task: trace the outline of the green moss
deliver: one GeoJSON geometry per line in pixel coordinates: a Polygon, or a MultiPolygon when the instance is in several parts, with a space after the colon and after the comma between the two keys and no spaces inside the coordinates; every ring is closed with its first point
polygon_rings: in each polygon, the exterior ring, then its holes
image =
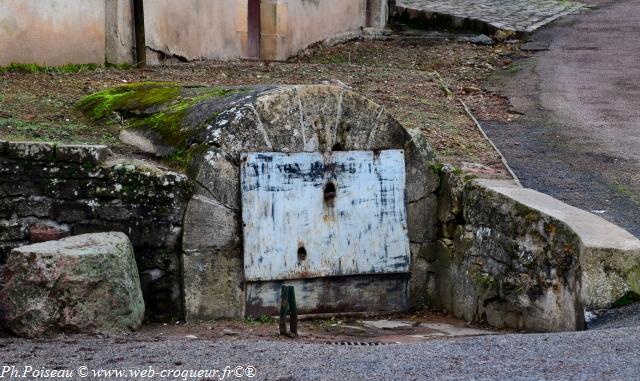
{"type": "Polygon", "coordinates": [[[492,287],[496,284],[496,281],[494,277],[488,274],[480,273],[482,274],[477,274],[474,278],[475,283],[480,287],[487,289],[491,288],[492,287]]]}
{"type": "Polygon", "coordinates": [[[625,306],[636,302],[640,302],[640,295],[632,291],[629,291],[622,297],[613,303],[613,307],[616,308],[625,306]]]}
{"type": "Polygon", "coordinates": [[[631,290],[639,294],[640,294],[640,266],[635,266],[627,272],[627,281],[629,284],[631,288],[631,290]]]}
{"type": "Polygon", "coordinates": [[[161,82],[143,82],[123,85],[98,92],[85,97],[77,103],[76,108],[92,119],[101,119],[109,115],[114,112],[120,112],[126,114],[139,114],[150,107],[165,104],[177,98],[181,95],[181,87],[175,83],[161,82]]]}
{"type": "Polygon", "coordinates": [[[265,324],[270,325],[275,323],[276,322],[274,318],[268,315],[264,314],[257,318],[251,315],[247,315],[245,318],[245,324],[249,324],[253,325],[260,324],[265,324]]]}
{"type": "Polygon", "coordinates": [[[444,172],[444,164],[443,164],[435,162],[431,163],[430,167],[433,172],[438,175],[442,175],[444,172]]]}
{"type": "Polygon", "coordinates": [[[179,149],[172,155],[166,158],[167,164],[174,169],[178,170],[182,172],[186,172],[190,163],[191,163],[193,158],[198,155],[203,153],[207,149],[207,145],[195,145],[188,149],[179,149]]]}
{"type": "Polygon", "coordinates": [[[169,162],[177,164],[181,168],[186,167],[192,156],[189,150],[185,151],[186,144],[189,138],[194,131],[183,123],[190,109],[197,104],[208,99],[226,96],[231,93],[237,93],[245,90],[202,87],[184,87],[178,84],[169,82],[143,82],[122,85],[92,94],[84,98],[76,105],[77,109],[93,120],[101,120],[115,112],[120,114],[128,121],[127,128],[140,129],[152,129],[160,135],[164,143],[177,148],[177,152],[169,158],[169,162]]]}
{"type": "MultiPolygon", "coordinates": [[[[204,100],[216,97],[221,97],[234,92],[243,91],[218,88],[203,88],[190,98],[182,99],[182,86],[175,83],[165,82],[143,82],[119,86],[92,94],[84,98],[77,104],[76,108],[92,119],[97,120],[103,119],[115,111],[129,119],[129,128],[151,128],[163,137],[164,143],[177,147],[184,147],[191,131],[183,127],[183,121],[189,108],[204,100]],[[158,111],[146,115],[143,113],[155,106],[161,106],[158,111]]],[[[181,162],[188,159],[182,154],[177,154],[175,160],[181,162]]]]}
{"type": "Polygon", "coordinates": [[[199,102],[210,98],[221,97],[231,94],[247,91],[243,89],[235,89],[213,88],[207,88],[192,99],[190,103],[194,105],[199,102]]]}
{"type": "Polygon", "coordinates": [[[189,105],[184,103],[180,103],[172,106],[167,111],[158,112],[145,118],[134,120],[130,123],[130,128],[151,128],[162,136],[165,143],[174,146],[184,146],[189,136],[189,131],[182,128],[182,123],[189,105]]]}

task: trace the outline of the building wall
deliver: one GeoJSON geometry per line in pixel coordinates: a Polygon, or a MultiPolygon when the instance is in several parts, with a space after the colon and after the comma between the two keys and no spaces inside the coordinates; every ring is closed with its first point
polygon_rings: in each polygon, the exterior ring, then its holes
{"type": "Polygon", "coordinates": [[[0,53],[0,66],[6,66],[13,62],[20,63],[36,63],[42,65],[59,65],[71,63],[105,63],[105,0],[0,0],[0,53]]]}
{"type": "Polygon", "coordinates": [[[366,18],[366,0],[355,0],[349,1],[334,0],[262,0],[262,27],[261,58],[266,59],[283,60],[317,42],[356,36],[360,33],[360,29],[365,26],[366,18]]]}
{"type": "MultiPolygon", "coordinates": [[[[134,41],[132,0],[0,0],[0,67],[15,62],[55,66],[72,63],[134,63],[134,41]]],[[[154,0],[145,2],[145,30],[150,64],[162,63],[166,59],[186,60],[247,58],[248,54],[248,0],[154,0]]],[[[336,40],[357,36],[367,21],[367,5],[376,12],[370,12],[371,26],[380,18],[380,10],[384,10],[388,0],[261,0],[261,58],[267,60],[283,60],[317,42],[336,40]]]]}
{"type": "Polygon", "coordinates": [[[154,0],[145,2],[145,29],[147,46],[153,51],[160,52],[164,55],[187,60],[210,59],[234,59],[242,57],[246,54],[242,42],[243,32],[246,37],[247,0],[184,0],[180,1],[168,0],[154,0]]]}

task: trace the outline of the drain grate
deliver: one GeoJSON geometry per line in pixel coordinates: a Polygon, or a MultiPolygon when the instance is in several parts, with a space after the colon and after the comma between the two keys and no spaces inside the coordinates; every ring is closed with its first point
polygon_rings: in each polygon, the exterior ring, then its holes
{"type": "Polygon", "coordinates": [[[397,343],[389,342],[362,342],[342,341],[328,341],[324,344],[333,345],[355,346],[379,346],[392,345],[397,343]]]}

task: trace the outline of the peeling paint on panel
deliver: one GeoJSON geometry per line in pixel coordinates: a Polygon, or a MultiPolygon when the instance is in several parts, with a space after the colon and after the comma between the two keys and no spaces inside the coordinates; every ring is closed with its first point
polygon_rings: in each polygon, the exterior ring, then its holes
{"type": "Polygon", "coordinates": [[[241,170],[245,276],[248,281],[295,279],[363,274],[408,273],[410,262],[405,193],[405,163],[403,150],[287,154],[279,153],[251,153],[243,155],[241,170]]]}

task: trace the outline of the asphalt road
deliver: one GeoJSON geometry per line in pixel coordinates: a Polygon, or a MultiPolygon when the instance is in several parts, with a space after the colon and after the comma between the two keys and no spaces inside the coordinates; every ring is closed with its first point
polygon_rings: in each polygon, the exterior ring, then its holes
{"type": "Polygon", "coordinates": [[[83,379],[77,372],[85,372],[89,379],[146,379],[143,375],[130,375],[132,370],[148,370],[149,379],[238,379],[228,373],[223,377],[225,367],[230,371],[242,366],[238,373],[248,380],[247,372],[260,380],[636,380],[640,378],[640,327],[557,334],[515,334],[429,341],[422,343],[368,347],[260,341],[212,341],[192,339],[129,341],[125,338],[102,339],[86,337],[76,337],[48,342],[5,338],[0,340],[0,378],[5,369],[5,380],[12,370],[23,376],[27,366],[34,370],[55,370],[72,372],[72,379],[83,379]],[[190,377],[182,371],[220,369],[216,375],[190,377]],[[109,377],[93,377],[93,371],[124,371],[121,378],[114,373],[109,377]]]}
{"type": "Polygon", "coordinates": [[[562,19],[532,36],[525,47],[536,52],[532,58],[517,63],[518,73],[506,72],[489,86],[509,97],[514,110],[525,115],[510,124],[493,121],[481,121],[490,137],[502,151],[524,185],[542,191],[573,205],[596,213],[640,237],[640,0],[614,1],[599,1],[597,9],[562,19]]]}

